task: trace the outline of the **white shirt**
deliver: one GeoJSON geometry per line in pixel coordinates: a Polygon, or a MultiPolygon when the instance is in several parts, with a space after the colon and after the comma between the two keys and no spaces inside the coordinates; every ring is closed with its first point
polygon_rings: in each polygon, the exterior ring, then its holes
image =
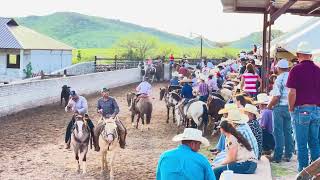
{"type": "Polygon", "coordinates": [[[68,103],[68,104],[65,109],[67,112],[69,106],[70,108],[71,106],[71,109],[74,113],[77,110],[80,114],[84,114],[88,112],[88,106],[87,101],[83,96],[79,96],[78,100],[76,101],[75,101],[71,98],[68,103]]]}
{"type": "Polygon", "coordinates": [[[150,95],[151,93],[151,88],[152,88],[151,84],[145,81],[144,81],[140,83],[136,89],[136,90],[138,93],[139,94],[145,94],[150,95]]]}

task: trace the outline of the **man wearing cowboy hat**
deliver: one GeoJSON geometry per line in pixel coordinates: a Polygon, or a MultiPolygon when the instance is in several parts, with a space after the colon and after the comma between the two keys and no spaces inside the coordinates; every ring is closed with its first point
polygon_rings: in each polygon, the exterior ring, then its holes
{"type": "Polygon", "coordinates": [[[261,154],[271,155],[272,150],[274,150],[275,143],[274,140],[273,134],[272,115],[272,110],[268,109],[267,110],[267,105],[268,105],[270,101],[270,97],[265,93],[262,93],[257,95],[257,101],[255,101],[255,105],[256,103],[259,107],[260,111],[260,117],[259,122],[262,129],[263,138],[263,145],[262,143],[263,149],[263,153],[261,154]]]}
{"type": "MultiPolygon", "coordinates": [[[[97,105],[97,112],[102,116],[106,118],[115,118],[119,112],[119,107],[117,102],[114,97],[109,96],[110,94],[110,89],[106,88],[102,88],[101,93],[102,97],[98,100],[97,105]]],[[[121,148],[125,148],[125,143],[126,145],[125,138],[126,140],[127,131],[125,127],[122,122],[118,119],[116,119],[115,122],[117,126],[117,130],[120,137],[119,139],[119,143],[121,148]]],[[[99,136],[105,125],[105,122],[101,121],[99,121],[99,123],[95,129],[94,138],[96,143],[95,144],[95,151],[99,151],[100,150],[99,143],[99,136]]]]}
{"type": "Polygon", "coordinates": [[[170,81],[170,86],[179,86],[180,82],[179,84],[179,76],[178,72],[174,72],[172,75],[172,79],[170,81]]]}
{"type": "Polygon", "coordinates": [[[312,56],[311,50],[308,46],[308,42],[301,42],[298,47],[297,56],[299,64],[292,68],[289,74],[289,77],[287,82],[287,86],[289,89],[288,102],[289,100],[289,109],[293,123],[298,153],[298,169],[300,172],[304,168],[308,166],[309,162],[308,147],[311,155],[311,160],[314,161],[320,156],[319,131],[320,121],[320,94],[319,96],[320,88],[320,68],[311,60],[312,56]]]}
{"type": "Polygon", "coordinates": [[[200,101],[207,102],[207,101],[209,94],[209,87],[207,83],[206,85],[205,78],[206,80],[205,76],[201,75],[199,79],[200,79],[199,87],[198,88],[200,96],[199,99],[200,101]]]}
{"type": "Polygon", "coordinates": [[[183,86],[181,90],[181,97],[185,99],[183,101],[178,107],[179,109],[182,114],[184,114],[183,109],[183,108],[189,101],[190,100],[193,98],[193,90],[191,85],[189,84],[192,83],[192,80],[191,80],[186,77],[184,77],[182,81],[181,79],[181,84],[182,82],[183,86]]]}
{"type": "Polygon", "coordinates": [[[209,141],[204,137],[202,137],[202,132],[199,130],[191,128],[185,128],[183,133],[175,136],[172,140],[176,142],[181,142],[181,145],[174,149],[164,152],[160,157],[157,168],[156,177],[157,180],[168,180],[170,179],[175,180],[188,179],[193,180],[197,179],[202,180],[214,180],[216,179],[210,164],[206,157],[199,153],[200,145],[209,146],[209,141]]]}
{"type": "Polygon", "coordinates": [[[292,133],[292,124],[290,115],[288,109],[288,97],[289,89],[285,86],[288,80],[289,72],[289,64],[287,59],[281,59],[275,66],[279,75],[275,81],[273,88],[270,94],[273,97],[267,107],[269,109],[273,109],[272,114],[273,112],[273,133],[275,141],[275,147],[273,156],[271,161],[277,162],[281,162],[283,153],[283,147],[285,147],[285,152],[283,160],[289,162],[291,159],[293,154],[294,148],[292,133]]]}

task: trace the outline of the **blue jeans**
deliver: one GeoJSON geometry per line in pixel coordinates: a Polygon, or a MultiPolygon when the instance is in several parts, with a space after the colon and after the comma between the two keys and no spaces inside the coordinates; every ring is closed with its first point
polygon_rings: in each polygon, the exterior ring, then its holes
{"type": "Polygon", "coordinates": [[[246,162],[238,163],[234,163],[228,164],[228,168],[226,165],[218,167],[213,169],[217,180],[220,179],[220,175],[221,175],[223,171],[228,170],[228,169],[233,171],[234,173],[241,174],[251,174],[255,173],[255,171],[257,167],[257,163],[250,161],[244,161],[246,162]]]}
{"type": "Polygon", "coordinates": [[[208,98],[208,95],[203,95],[205,96],[201,96],[200,95],[199,100],[202,101],[206,103],[208,98]]]}
{"type": "Polygon", "coordinates": [[[226,138],[225,135],[221,134],[218,142],[216,146],[216,149],[220,150],[218,151],[223,151],[225,148],[225,142],[226,138]]]}
{"type": "Polygon", "coordinates": [[[311,160],[314,161],[320,156],[319,133],[320,121],[320,107],[314,106],[310,106],[302,107],[304,106],[295,107],[294,111],[291,115],[293,120],[293,124],[295,131],[296,140],[298,153],[298,171],[302,170],[309,165],[309,161],[308,148],[309,146],[311,156],[311,160]]]}
{"type": "Polygon", "coordinates": [[[273,132],[275,143],[274,155],[273,159],[277,161],[281,161],[283,153],[283,147],[285,147],[285,157],[287,158],[291,158],[294,150],[294,146],[292,132],[292,126],[290,114],[288,110],[288,106],[276,106],[273,110],[272,115],[273,113],[273,132]]]}

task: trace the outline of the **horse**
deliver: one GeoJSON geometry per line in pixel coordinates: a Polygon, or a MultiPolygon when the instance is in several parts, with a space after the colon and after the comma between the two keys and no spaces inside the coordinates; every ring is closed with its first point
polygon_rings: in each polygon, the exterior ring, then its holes
{"type": "MultiPolygon", "coordinates": [[[[135,107],[131,108],[132,109],[131,112],[132,112],[131,117],[132,126],[134,126],[134,119],[135,115],[139,115],[138,116],[136,124],[136,129],[138,129],[138,126],[140,118],[142,119],[142,126],[141,130],[143,130],[145,122],[144,124],[144,120],[146,115],[146,119],[147,129],[149,129],[149,124],[150,124],[153,107],[151,102],[148,96],[142,95],[141,94],[138,98],[140,99],[135,103],[135,107]]],[[[129,107],[132,107],[136,96],[136,94],[132,92],[127,94],[127,102],[129,107]]]]}
{"type": "Polygon", "coordinates": [[[189,119],[191,119],[198,129],[202,130],[205,135],[206,133],[206,129],[208,122],[208,109],[207,104],[201,101],[197,100],[194,101],[190,99],[191,103],[189,106],[189,107],[185,105],[183,108],[183,112],[186,116],[187,117],[182,117],[182,111],[181,113],[178,106],[175,107],[178,112],[176,115],[177,123],[178,127],[184,124],[187,128],[189,125],[189,119]]]}
{"type": "Polygon", "coordinates": [[[109,162],[110,168],[110,173],[109,175],[110,179],[114,179],[114,174],[113,163],[116,156],[116,154],[119,150],[120,149],[119,140],[119,136],[117,130],[117,126],[114,118],[104,118],[104,117],[99,121],[104,121],[105,125],[100,135],[101,136],[99,139],[99,143],[101,147],[101,156],[102,154],[101,163],[101,172],[102,174],[106,172],[107,169],[108,171],[108,154],[110,154],[110,164],[109,162]]]}
{"type": "Polygon", "coordinates": [[[88,147],[90,138],[90,130],[87,124],[87,123],[83,118],[78,116],[79,117],[75,117],[75,120],[74,129],[72,133],[71,139],[71,143],[75,154],[75,158],[77,161],[77,172],[81,172],[80,171],[79,154],[82,155],[82,160],[83,168],[82,166],[83,174],[87,173],[86,172],[86,155],[88,151],[88,147]]]}
{"type": "Polygon", "coordinates": [[[212,124],[213,124],[213,130],[212,135],[216,134],[218,131],[217,127],[220,120],[221,120],[222,116],[222,114],[220,115],[217,113],[222,109],[223,109],[226,103],[221,96],[221,100],[220,98],[214,95],[210,95],[208,98],[207,107],[208,105],[208,114],[210,115],[212,124]]]}
{"type": "Polygon", "coordinates": [[[299,180],[309,180],[313,179],[317,180],[320,179],[320,158],[318,158],[318,159],[311,163],[309,166],[305,168],[298,174],[296,179],[299,180]]]}
{"type": "Polygon", "coordinates": [[[62,101],[64,98],[65,104],[66,107],[69,101],[70,91],[70,87],[66,85],[63,85],[62,88],[60,99],[60,105],[62,105],[62,101]]]}
{"type": "Polygon", "coordinates": [[[182,99],[178,93],[174,90],[170,92],[170,90],[165,88],[160,88],[160,100],[161,102],[163,98],[166,104],[167,110],[167,119],[166,123],[169,123],[169,116],[171,107],[172,107],[173,121],[174,124],[175,122],[175,108],[181,100],[182,99]]]}
{"type": "Polygon", "coordinates": [[[162,79],[163,79],[163,71],[164,73],[163,63],[157,62],[159,63],[156,63],[154,67],[155,67],[156,70],[155,75],[156,78],[158,82],[162,79]]]}
{"type": "Polygon", "coordinates": [[[150,79],[151,83],[153,83],[155,76],[157,72],[156,68],[152,66],[151,66],[147,68],[146,71],[145,76],[146,76],[150,79]]]}

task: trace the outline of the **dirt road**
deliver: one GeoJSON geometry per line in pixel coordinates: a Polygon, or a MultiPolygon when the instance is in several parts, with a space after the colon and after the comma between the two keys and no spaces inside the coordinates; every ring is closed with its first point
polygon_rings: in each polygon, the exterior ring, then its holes
{"type": "MultiPolygon", "coordinates": [[[[100,153],[90,150],[87,157],[88,174],[82,175],[75,172],[76,163],[74,159],[73,151],[64,149],[64,138],[65,128],[70,118],[71,114],[64,112],[64,108],[57,103],[37,108],[24,111],[11,116],[1,118],[0,125],[0,180],[11,179],[42,179],[40,180],[49,179],[104,179],[105,177],[100,175],[100,153]]],[[[120,112],[119,117],[124,122],[128,129],[127,148],[120,151],[115,163],[115,179],[125,180],[130,179],[136,180],[147,179],[155,179],[155,172],[158,158],[163,151],[176,146],[176,143],[171,142],[171,138],[176,134],[177,130],[175,123],[166,124],[166,111],[164,103],[159,101],[159,88],[165,84],[156,84],[153,89],[152,99],[153,98],[154,111],[151,122],[151,130],[142,132],[131,127],[130,116],[127,105],[125,94],[134,89],[135,85],[112,89],[111,95],[117,99],[120,107],[120,112]]],[[[95,112],[95,104],[100,95],[96,95],[86,96],[89,104],[89,113],[96,124],[99,116],[95,112]]]]}

